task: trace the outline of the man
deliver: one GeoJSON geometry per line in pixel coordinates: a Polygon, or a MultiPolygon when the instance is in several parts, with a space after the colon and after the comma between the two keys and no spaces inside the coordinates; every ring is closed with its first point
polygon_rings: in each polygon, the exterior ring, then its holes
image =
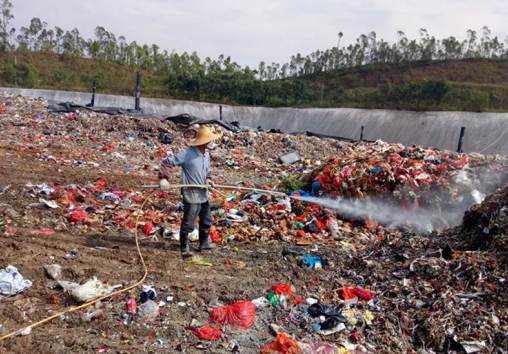
{"type": "MultiPolygon", "coordinates": [[[[159,172],[160,185],[161,189],[166,190],[169,188],[168,178],[173,167],[178,166],[182,166],[182,184],[191,185],[206,185],[207,179],[210,169],[210,156],[206,149],[212,149],[215,145],[214,141],[222,137],[221,135],[213,133],[211,129],[205,126],[200,126],[194,139],[190,140],[187,144],[189,148],[180,152],[173,156],[165,158],[162,163],[159,172]]],[[[197,219],[199,215],[199,246],[198,251],[214,249],[215,245],[210,243],[209,238],[210,231],[213,221],[208,200],[208,191],[204,188],[187,188],[182,188],[182,192],[184,205],[184,214],[180,229],[180,244],[181,254],[184,259],[192,256],[188,244],[188,236],[195,228],[197,219]]]]}

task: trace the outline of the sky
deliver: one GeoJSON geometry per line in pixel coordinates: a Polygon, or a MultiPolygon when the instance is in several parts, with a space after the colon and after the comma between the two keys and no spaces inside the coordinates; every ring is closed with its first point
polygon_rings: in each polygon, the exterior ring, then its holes
{"type": "Polygon", "coordinates": [[[95,27],[102,26],[117,36],[124,35],[129,43],[134,40],[139,44],[155,43],[163,49],[179,53],[196,51],[202,59],[207,57],[216,58],[221,54],[228,55],[241,66],[257,67],[259,61],[285,63],[293,55],[299,53],[305,55],[317,49],[323,50],[337,45],[337,32],[343,32],[341,46],[354,42],[359,35],[375,31],[378,37],[392,42],[397,40],[397,31],[402,30],[409,38],[417,38],[419,28],[426,28],[430,34],[440,38],[451,36],[464,40],[468,29],[480,30],[486,24],[493,34],[504,40],[508,35],[508,0],[295,0],[89,0],[83,1],[61,0],[11,0],[14,6],[14,24],[16,28],[28,25],[31,18],[38,17],[51,27],[58,26],[65,30],[78,28],[84,38],[92,38],[95,27]]]}

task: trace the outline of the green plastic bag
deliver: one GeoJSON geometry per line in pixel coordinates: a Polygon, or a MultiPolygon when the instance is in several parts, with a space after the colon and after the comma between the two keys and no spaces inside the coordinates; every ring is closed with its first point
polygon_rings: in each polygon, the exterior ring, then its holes
{"type": "Polygon", "coordinates": [[[267,297],[267,298],[270,302],[272,306],[277,306],[279,304],[280,300],[278,295],[274,292],[268,292],[267,297]]]}

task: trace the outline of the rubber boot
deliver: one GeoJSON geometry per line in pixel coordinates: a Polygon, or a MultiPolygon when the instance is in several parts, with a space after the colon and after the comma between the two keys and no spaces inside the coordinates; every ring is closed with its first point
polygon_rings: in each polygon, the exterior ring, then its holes
{"type": "Polygon", "coordinates": [[[190,252],[188,244],[188,234],[184,233],[180,233],[180,244],[181,254],[182,258],[189,258],[193,256],[194,255],[190,252]]]}
{"type": "Polygon", "coordinates": [[[210,242],[209,235],[209,230],[205,231],[200,229],[199,232],[199,246],[198,251],[200,252],[206,250],[211,250],[217,247],[215,244],[210,242]]]}

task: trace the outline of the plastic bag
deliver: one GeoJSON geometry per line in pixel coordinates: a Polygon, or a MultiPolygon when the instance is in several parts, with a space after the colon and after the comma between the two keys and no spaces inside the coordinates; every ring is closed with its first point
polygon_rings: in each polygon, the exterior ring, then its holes
{"type": "Polygon", "coordinates": [[[256,306],[257,307],[269,307],[272,305],[268,298],[262,297],[261,297],[253,300],[252,301],[256,306]]]}
{"type": "Polygon", "coordinates": [[[159,312],[159,308],[158,304],[151,300],[148,300],[142,304],[138,306],[138,316],[141,317],[142,321],[147,322],[151,322],[155,320],[158,316],[159,312]]]}
{"type": "Polygon", "coordinates": [[[153,224],[152,222],[148,222],[144,224],[143,229],[143,233],[147,236],[149,236],[153,228],[153,224]]]}
{"type": "Polygon", "coordinates": [[[356,287],[350,290],[355,295],[360,299],[368,301],[372,300],[374,298],[376,294],[373,292],[356,287]]]}
{"type": "Polygon", "coordinates": [[[0,295],[7,296],[11,296],[22,292],[28,289],[32,286],[32,282],[30,280],[24,279],[22,275],[18,271],[15,267],[9,265],[4,269],[0,270],[0,295]]]}
{"type": "Polygon", "coordinates": [[[341,295],[342,299],[346,300],[350,300],[356,298],[356,295],[351,291],[353,290],[347,287],[344,287],[338,290],[338,291],[341,295]]]}
{"type": "Polygon", "coordinates": [[[278,295],[280,296],[281,295],[286,294],[288,299],[292,297],[292,290],[290,285],[284,284],[280,284],[282,285],[275,285],[271,286],[270,290],[274,292],[278,295]]]}
{"type": "Polygon", "coordinates": [[[94,277],[83,284],[71,283],[73,282],[60,281],[59,284],[61,286],[73,296],[76,301],[80,302],[86,302],[95,298],[109,294],[113,291],[113,287],[106,284],[104,284],[95,277],[94,277]]]}
{"type": "Polygon", "coordinates": [[[339,227],[337,222],[335,219],[331,218],[327,219],[327,227],[330,232],[331,236],[334,237],[338,236],[339,231],[339,227]]]}
{"type": "Polygon", "coordinates": [[[322,330],[328,330],[337,327],[341,323],[347,323],[347,319],[341,314],[341,310],[338,308],[334,308],[321,304],[317,303],[310,306],[308,310],[310,316],[314,318],[318,317],[323,316],[325,317],[325,321],[319,325],[322,330]]]}
{"type": "Polygon", "coordinates": [[[277,306],[279,304],[280,300],[278,295],[274,292],[268,292],[267,297],[267,299],[272,306],[277,306]]]}
{"type": "Polygon", "coordinates": [[[215,226],[212,226],[210,230],[210,238],[211,242],[216,243],[221,242],[222,240],[222,235],[217,231],[215,226]]]}
{"type": "Polygon", "coordinates": [[[88,219],[89,217],[88,213],[87,213],[83,211],[76,211],[72,213],[71,213],[69,217],[69,221],[72,222],[82,222],[88,219]]]}
{"type": "MultiPolygon", "coordinates": [[[[190,242],[194,242],[198,240],[199,238],[199,231],[196,227],[189,235],[188,233],[188,241],[190,242]]],[[[177,232],[173,234],[173,238],[178,241],[180,240],[180,234],[181,233],[177,232]]]]}
{"type": "Polygon", "coordinates": [[[279,353],[284,354],[302,354],[302,351],[298,343],[294,340],[288,337],[286,334],[281,333],[277,335],[275,342],[272,343],[264,347],[261,351],[262,354],[275,354],[279,353]]]}
{"type": "Polygon", "coordinates": [[[226,324],[245,328],[250,328],[253,324],[255,320],[256,305],[250,301],[239,301],[230,306],[223,306],[215,308],[210,312],[210,321],[222,325],[226,324]]]}
{"type": "Polygon", "coordinates": [[[193,327],[189,327],[189,328],[193,334],[197,336],[199,338],[205,340],[209,340],[218,341],[222,338],[223,333],[209,326],[205,326],[200,329],[199,330],[193,327]]]}
{"type": "Polygon", "coordinates": [[[308,268],[313,269],[321,269],[323,266],[323,260],[321,256],[307,255],[305,255],[303,261],[303,265],[308,268]]]}

